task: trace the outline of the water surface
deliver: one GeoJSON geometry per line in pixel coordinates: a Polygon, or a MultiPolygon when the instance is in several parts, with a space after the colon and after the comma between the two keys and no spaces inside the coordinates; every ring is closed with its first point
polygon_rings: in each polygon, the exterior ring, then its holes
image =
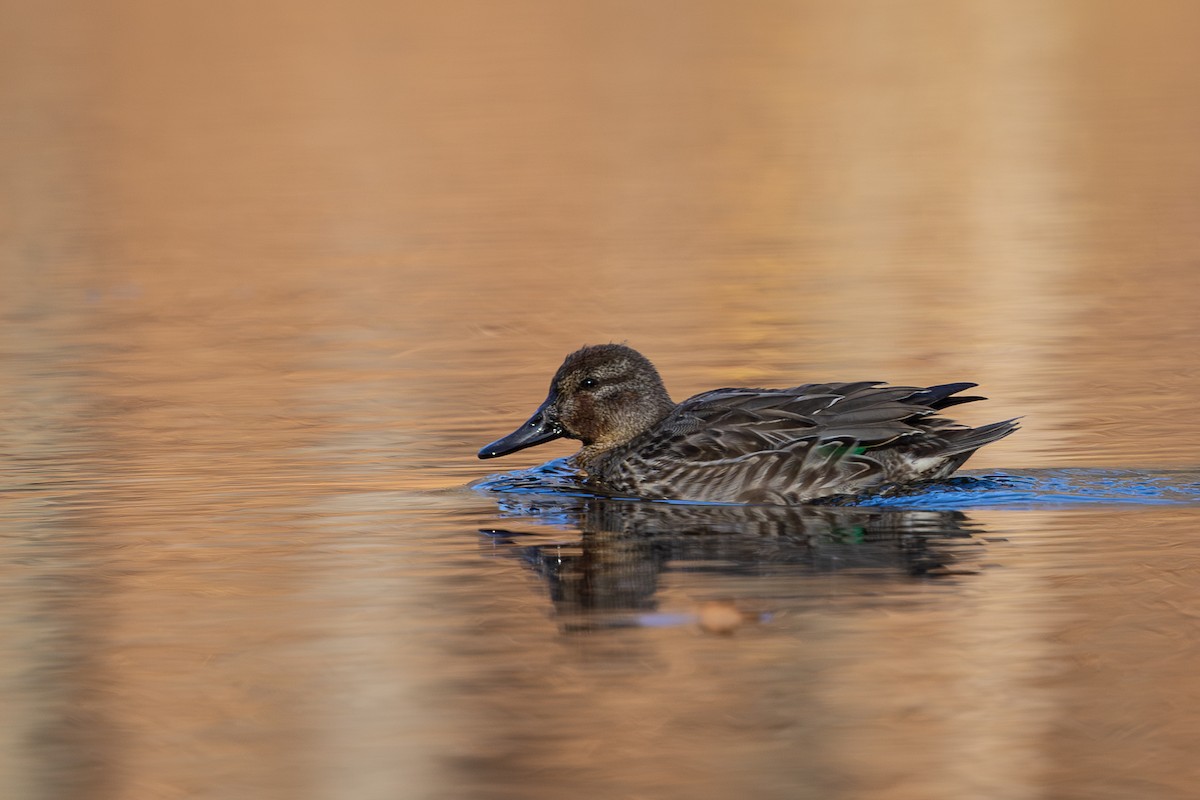
{"type": "Polygon", "coordinates": [[[381,3],[163,4],[59,1],[5,4],[0,36],[0,408],[0,796],[7,798],[954,798],[1192,798],[1197,783],[1200,526],[1200,368],[1200,149],[1200,13],[1193,4],[1164,2],[1147,11],[1112,3],[736,4],[381,3]],[[561,358],[580,344],[626,340],[656,361],[677,400],[712,387],[871,379],[915,385],[972,379],[991,400],[954,410],[973,425],[1023,415],[1021,432],[977,454],[967,483],[860,508],[734,509],[599,500],[563,492],[487,491],[476,482],[570,454],[566,441],[482,463],[473,454],[529,416],[561,358]]]}

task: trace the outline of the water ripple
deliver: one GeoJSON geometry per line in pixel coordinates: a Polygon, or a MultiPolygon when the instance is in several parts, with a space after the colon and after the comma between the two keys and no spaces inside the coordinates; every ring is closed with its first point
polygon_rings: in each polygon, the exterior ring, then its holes
{"type": "MultiPolygon", "coordinates": [[[[1200,503],[1200,472],[1193,470],[1153,470],[1065,468],[965,473],[947,480],[889,489],[873,495],[822,500],[820,505],[929,509],[1063,507],[1077,505],[1175,505],[1200,503]]],[[[582,485],[564,457],[532,468],[492,475],[472,484],[472,488],[482,492],[510,495],[556,495],[570,497],[602,496],[589,487],[582,485]]],[[[676,505],[693,505],[682,501],[656,501],[676,505]]]]}

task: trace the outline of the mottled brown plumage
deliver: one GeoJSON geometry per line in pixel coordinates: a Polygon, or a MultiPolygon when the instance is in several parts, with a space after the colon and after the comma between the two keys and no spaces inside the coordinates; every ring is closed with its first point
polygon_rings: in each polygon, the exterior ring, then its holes
{"type": "Polygon", "coordinates": [[[885,486],[948,477],[976,450],[1013,432],[1017,426],[1012,419],[972,429],[937,415],[943,408],[984,398],[956,394],[976,384],[956,383],[925,388],[890,386],[877,382],[808,384],[786,389],[716,389],[674,405],[651,361],[629,347],[613,344],[586,347],[568,356],[553,378],[547,399],[523,427],[479,451],[480,458],[495,457],[560,437],[578,439],[584,444],[573,460],[588,484],[602,492],[648,498],[737,503],[794,504],[832,495],[858,494],[885,486]]]}

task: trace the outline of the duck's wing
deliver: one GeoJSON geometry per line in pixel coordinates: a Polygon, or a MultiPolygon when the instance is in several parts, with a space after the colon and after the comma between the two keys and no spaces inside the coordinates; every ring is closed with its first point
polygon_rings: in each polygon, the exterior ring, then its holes
{"type": "Polygon", "coordinates": [[[967,452],[1012,430],[989,430],[985,436],[969,437],[975,431],[935,415],[942,408],[980,398],[953,396],[975,384],[963,383],[924,388],[883,385],[877,382],[808,384],[788,389],[721,389],[703,393],[681,403],[676,410],[622,459],[628,477],[637,483],[628,488],[646,496],[670,496],[725,502],[793,503],[830,494],[856,493],[886,481],[895,459],[873,452],[896,443],[910,443],[929,457],[967,452]]]}
{"type": "Polygon", "coordinates": [[[954,396],[976,384],[960,383],[923,388],[887,385],[875,382],[809,384],[787,389],[721,389],[701,394],[683,402],[663,424],[687,439],[694,437],[711,445],[731,456],[762,449],[773,449],[799,439],[852,440],[864,448],[880,447],[908,434],[928,433],[931,427],[955,426],[947,420],[935,420],[936,412],[949,406],[984,398],[954,396]]]}

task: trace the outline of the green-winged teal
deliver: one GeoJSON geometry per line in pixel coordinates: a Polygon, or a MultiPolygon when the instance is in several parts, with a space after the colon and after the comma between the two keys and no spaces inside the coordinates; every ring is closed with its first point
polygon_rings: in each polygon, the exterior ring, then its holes
{"type": "Polygon", "coordinates": [[[479,458],[493,458],[561,437],[580,440],[584,444],[572,461],[588,484],[603,492],[636,497],[708,502],[793,504],[833,495],[854,495],[886,486],[948,477],[977,449],[1012,433],[1018,427],[1013,419],[971,428],[936,415],[947,407],[984,398],[956,394],[977,384],[955,383],[925,388],[890,386],[877,382],[808,384],[786,389],[725,388],[704,392],[675,405],[651,361],[626,345],[587,346],[568,356],[554,375],[547,398],[521,428],[481,449],[479,458]]]}

